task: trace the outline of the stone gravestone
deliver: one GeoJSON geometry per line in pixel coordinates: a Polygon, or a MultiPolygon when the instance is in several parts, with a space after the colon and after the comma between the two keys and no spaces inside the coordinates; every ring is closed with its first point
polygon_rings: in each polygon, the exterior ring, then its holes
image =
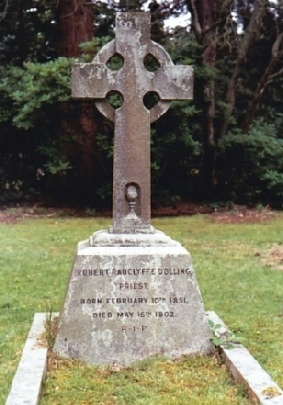
{"type": "Polygon", "coordinates": [[[150,356],[160,355],[175,358],[188,354],[205,354],[211,351],[210,335],[201,295],[196,279],[190,255],[186,249],[163,233],[154,229],[150,223],[150,124],[169,109],[171,99],[192,99],[193,75],[191,66],[175,66],[164,49],[150,39],[150,15],[146,13],[118,13],[116,19],[116,39],[103,47],[91,64],[74,64],[72,75],[72,94],[75,98],[93,100],[100,111],[115,124],[114,149],[113,224],[110,229],[96,232],[87,240],[79,243],[70,278],[64,305],[60,314],[55,349],[61,356],[82,360],[97,365],[116,365],[123,366],[150,356]],[[107,95],[117,91],[123,100],[122,106],[115,110],[107,101],[107,95]],[[158,93],[159,102],[150,110],[145,107],[144,98],[148,92],[158,93]],[[123,66],[115,71],[109,69],[106,64],[115,55],[123,61],[123,66]],[[158,62],[158,69],[153,72],[146,70],[145,61],[149,55],[158,62]]]}

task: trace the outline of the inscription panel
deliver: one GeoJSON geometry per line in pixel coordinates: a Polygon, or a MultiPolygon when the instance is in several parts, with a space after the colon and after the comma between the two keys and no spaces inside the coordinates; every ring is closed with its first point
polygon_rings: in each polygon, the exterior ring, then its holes
{"type": "Polygon", "coordinates": [[[145,247],[133,248],[135,254],[129,254],[130,248],[93,247],[87,254],[80,253],[76,258],[70,279],[65,305],[59,324],[59,331],[55,347],[62,356],[82,359],[95,364],[115,364],[125,365],[153,355],[164,355],[175,358],[184,354],[208,352],[210,345],[208,328],[201,296],[199,291],[189,253],[181,246],[177,248],[158,247],[154,249],[145,247]],[[174,254],[168,254],[171,248],[174,254]]]}
{"type": "MultiPolygon", "coordinates": [[[[104,318],[111,318],[116,319],[121,318],[130,319],[150,318],[154,317],[161,318],[178,317],[179,310],[178,305],[180,304],[189,305],[189,298],[185,296],[179,297],[173,292],[166,297],[162,297],[148,296],[148,291],[154,288],[155,279],[149,282],[136,281],[133,277],[144,276],[152,275],[182,277],[183,276],[193,278],[193,271],[189,268],[182,269],[176,268],[172,269],[165,268],[121,269],[77,269],[77,277],[90,277],[95,276],[102,277],[129,276],[133,278],[126,282],[117,282],[116,285],[117,296],[98,298],[99,297],[78,298],[80,305],[90,305],[93,312],[93,319],[104,318]],[[130,305],[135,310],[131,311],[119,311],[119,305],[130,305]],[[158,310],[160,304],[166,305],[168,311],[162,311],[158,310]],[[135,295],[134,291],[141,292],[140,290],[147,290],[143,292],[146,296],[139,296],[135,295]],[[129,297],[124,294],[133,291],[129,297]],[[119,295],[120,290],[124,295],[119,295]],[[103,306],[103,311],[100,310],[103,306]]],[[[125,326],[122,326],[120,331],[124,332],[128,330],[125,326]]],[[[179,280],[174,280],[174,282],[181,283],[185,281],[179,280]]],[[[134,328],[134,332],[141,329],[134,328]]],[[[143,326],[142,331],[147,328],[143,326]]],[[[112,281],[107,279],[108,283],[112,281]]]]}

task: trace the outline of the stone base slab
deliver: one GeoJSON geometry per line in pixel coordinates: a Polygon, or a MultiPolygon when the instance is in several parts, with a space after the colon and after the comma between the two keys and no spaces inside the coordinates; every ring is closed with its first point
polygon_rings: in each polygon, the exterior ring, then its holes
{"type": "Polygon", "coordinates": [[[105,230],[101,230],[94,233],[87,241],[83,241],[81,246],[79,243],[79,247],[87,246],[112,247],[110,246],[129,247],[146,247],[150,246],[153,247],[164,246],[171,247],[176,246],[180,246],[180,244],[172,239],[163,232],[152,228],[152,233],[146,234],[139,233],[133,234],[116,234],[109,232],[105,230]]]}

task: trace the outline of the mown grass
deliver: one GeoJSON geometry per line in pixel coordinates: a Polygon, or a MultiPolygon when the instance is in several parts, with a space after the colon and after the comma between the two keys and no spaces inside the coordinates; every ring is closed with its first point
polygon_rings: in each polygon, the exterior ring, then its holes
{"type": "Polygon", "coordinates": [[[162,359],[151,359],[117,372],[113,372],[109,369],[99,369],[85,365],[79,362],[60,361],[58,369],[49,374],[44,390],[44,395],[41,405],[66,404],[73,405],[77,404],[86,405],[126,405],[130,404],[137,405],[176,405],[189,404],[196,405],[203,404],[207,405],[224,404],[233,404],[246,405],[250,403],[228,377],[224,366],[217,363],[217,359],[213,357],[194,357],[175,362],[162,359]]]}
{"type": "MultiPolygon", "coordinates": [[[[274,244],[282,244],[283,214],[279,214],[271,221],[254,224],[224,224],[214,223],[205,216],[197,215],[192,217],[160,218],[153,221],[154,226],[179,241],[191,252],[197,277],[207,310],[215,310],[236,334],[247,338],[246,346],[281,387],[283,386],[283,342],[282,337],[283,315],[283,273],[263,265],[260,259],[260,253],[266,251],[274,244]]],[[[59,311],[62,303],[77,241],[88,238],[95,230],[106,228],[110,223],[109,219],[97,218],[48,218],[21,221],[14,225],[0,224],[1,247],[0,252],[0,404],[5,403],[27,334],[35,312],[59,311]]],[[[91,404],[197,404],[244,404],[249,403],[230,380],[222,366],[215,363],[215,357],[186,359],[177,363],[156,359],[116,373],[106,369],[100,370],[80,363],[63,361],[48,374],[42,405],[62,404],[86,405],[91,404]]]]}

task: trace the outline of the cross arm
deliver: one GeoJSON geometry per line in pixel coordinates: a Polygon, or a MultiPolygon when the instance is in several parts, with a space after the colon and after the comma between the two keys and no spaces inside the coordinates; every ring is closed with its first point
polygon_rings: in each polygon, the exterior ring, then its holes
{"type": "Polygon", "coordinates": [[[176,65],[168,65],[163,68],[159,68],[154,79],[152,87],[153,91],[157,92],[162,100],[188,100],[193,98],[193,68],[190,66],[176,65]]]}
{"type": "Polygon", "coordinates": [[[104,64],[96,63],[78,63],[73,65],[72,70],[72,97],[78,99],[82,99],[89,100],[98,99],[96,100],[104,99],[109,91],[115,89],[116,77],[116,72],[109,70],[104,64]]]}

